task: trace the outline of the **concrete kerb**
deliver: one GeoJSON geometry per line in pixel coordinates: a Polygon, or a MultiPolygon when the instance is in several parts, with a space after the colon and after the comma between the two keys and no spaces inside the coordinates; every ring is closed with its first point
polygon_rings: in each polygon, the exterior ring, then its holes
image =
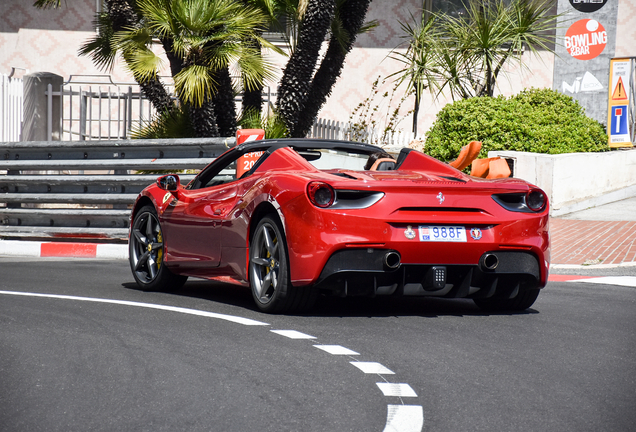
{"type": "Polygon", "coordinates": [[[90,243],[48,242],[11,240],[0,240],[0,256],[25,257],[56,257],[79,258],[111,259],[115,260],[119,259],[128,260],[128,244],[90,243]]]}
{"type": "MultiPolygon", "coordinates": [[[[17,257],[38,257],[87,258],[109,260],[128,260],[128,244],[109,244],[53,242],[24,241],[14,240],[4,240],[0,239],[0,256],[17,257]]],[[[557,264],[551,264],[551,270],[579,270],[606,269],[636,266],[636,262],[628,262],[630,263],[587,265],[557,264]]]]}

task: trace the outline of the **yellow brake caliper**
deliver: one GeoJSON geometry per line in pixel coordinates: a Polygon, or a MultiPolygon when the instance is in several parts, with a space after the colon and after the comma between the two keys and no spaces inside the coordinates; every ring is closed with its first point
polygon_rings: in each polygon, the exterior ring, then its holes
{"type": "MultiPolygon", "coordinates": [[[[270,271],[273,270],[273,269],[275,265],[275,261],[273,259],[268,267],[267,265],[266,272],[266,274],[269,274],[270,271]]],[[[267,252],[267,258],[269,259],[271,256],[270,252],[268,250],[267,252]]],[[[277,238],[274,238],[273,241],[274,244],[277,244],[277,238]]]]}
{"type": "MultiPolygon", "coordinates": [[[[163,248],[161,248],[158,250],[157,257],[157,268],[159,269],[162,263],[163,248]]],[[[159,243],[163,243],[161,230],[159,231],[157,235],[157,240],[159,243]]]]}

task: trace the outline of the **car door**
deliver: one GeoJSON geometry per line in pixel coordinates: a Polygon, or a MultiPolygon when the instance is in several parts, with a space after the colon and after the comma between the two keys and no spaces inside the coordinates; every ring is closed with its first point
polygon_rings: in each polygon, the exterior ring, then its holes
{"type": "Polygon", "coordinates": [[[205,169],[193,183],[194,187],[190,188],[180,188],[175,199],[170,204],[163,215],[163,223],[166,242],[168,246],[167,257],[173,264],[177,264],[183,268],[199,269],[219,267],[221,259],[221,245],[223,221],[238,199],[237,194],[237,180],[236,159],[240,157],[240,153],[229,153],[205,169]]]}
{"type": "Polygon", "coordinates": [[[234,205],[237,198],[237,187],[230,183],[196,190],[180,189],[176,201],[175,199],[164,213],[164,230],[166,238],[166,242],[169,246],[168,255],[169,259],[183,267],[199,268],[219,266],[221,257],[220,244],[220,231],[227,213],[234,205]]]}

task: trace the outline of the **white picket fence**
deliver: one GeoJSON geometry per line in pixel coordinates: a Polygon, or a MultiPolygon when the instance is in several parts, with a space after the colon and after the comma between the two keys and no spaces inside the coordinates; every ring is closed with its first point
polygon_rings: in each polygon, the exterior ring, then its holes
{"type": "Polygon", "coordinates": [[[23,118],[23,83],[22,79],[15,78],[1,73],[0,78],[0,142],[15,142],[20,140],[21,129],[23,118]]]}
{"type": "Polygon", "coordinates": [[[415,139],[414,134],[409,131],[386,132],[373,128],[368,128],[364,130],[355,130],[350,123],[324,119],[316,119],[308,137],[313,138],[333,139],[363,142],[377,145],[381,147],[405,147],[415,139]]]}

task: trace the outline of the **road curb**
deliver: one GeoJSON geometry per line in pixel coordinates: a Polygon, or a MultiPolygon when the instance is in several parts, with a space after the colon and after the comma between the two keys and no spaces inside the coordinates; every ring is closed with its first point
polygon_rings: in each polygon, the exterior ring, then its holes
{"type": "Polygon", "coordinates": [[[123,244],[76,243],[60,242],[46,242],[30,241],[8,240],[0,240],[0,256],[53,257],[85,258],[108,259],[128,259],[128,244],[123,244]]]}

